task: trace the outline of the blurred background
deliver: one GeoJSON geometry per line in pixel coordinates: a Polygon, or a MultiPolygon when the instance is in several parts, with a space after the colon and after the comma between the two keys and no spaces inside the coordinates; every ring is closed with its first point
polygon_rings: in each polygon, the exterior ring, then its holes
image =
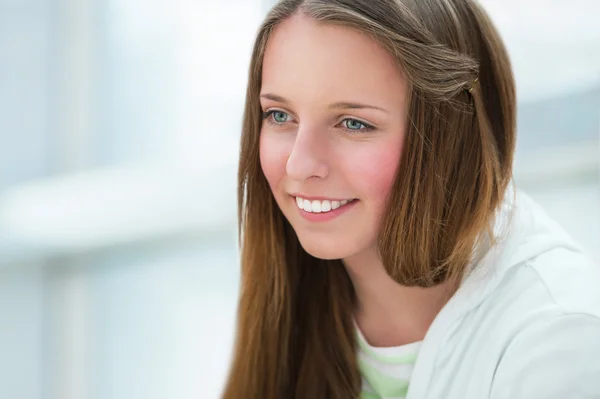
{"type": "MultiPolygon", "coordinates": [[[[254,33],[272,2],[268,0],[0,0],[0,399],[94,399],[217,398],[227,372],[233,339],[239,275],[236,234],[235,173],[248,61],[254,33]]],[[[600,3],[596,0],[482,0],[505,40],[513,61],[519,96],[519,139],[515,171],[517,184],[535,198],[600,262],[600,3]]]]}

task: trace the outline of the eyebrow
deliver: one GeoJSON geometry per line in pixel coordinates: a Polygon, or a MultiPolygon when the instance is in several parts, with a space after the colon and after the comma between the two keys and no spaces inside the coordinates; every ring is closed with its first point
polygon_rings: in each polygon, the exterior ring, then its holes
{"type": "MultiPolygon", "coordinates": [[[[380,107],[360,103],[352,102],[335,102],[328,107],[331,109],[372,109],[381,111],[386,113],[390,112],[380,107]]],[[[285,98],[281,96],[274,94],[268,93],[264,93],[259,97],[270,100],[284,104],[290,104],[291,102],[285,98]]]]}

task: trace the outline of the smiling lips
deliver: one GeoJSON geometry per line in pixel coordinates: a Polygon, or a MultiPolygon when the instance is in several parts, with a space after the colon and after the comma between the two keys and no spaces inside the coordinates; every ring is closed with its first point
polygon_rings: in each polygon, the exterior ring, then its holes
{"type": "Polygon", "coordinates": [[[298,208],[306,212],[313,213],[326,213],[344,206],[354,201],[356,199],[340,200],[310,200],[299,197],[295,197],[298,208]]]}

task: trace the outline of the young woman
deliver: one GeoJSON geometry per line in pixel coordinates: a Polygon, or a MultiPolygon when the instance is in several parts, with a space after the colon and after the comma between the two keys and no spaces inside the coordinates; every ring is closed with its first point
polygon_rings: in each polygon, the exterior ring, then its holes
{"type": "Polygon", "coordinates": [[[514,81],[506,50],[495,28],[479,5],[471,0],[282,0],[271,10],[259,32],[251,61],[239,165],[239,207],[242,277],[237,343],[224,399],[410,398],[477,399],[600,398],[600,278],[597,269],[535,203],[512,187],[511,175],[515,136],[516,105],[514,81]]]}

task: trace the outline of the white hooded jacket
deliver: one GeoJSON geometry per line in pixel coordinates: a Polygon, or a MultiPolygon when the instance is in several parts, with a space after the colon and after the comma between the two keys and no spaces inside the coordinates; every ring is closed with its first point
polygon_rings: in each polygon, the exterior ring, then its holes
{"type": "MultiPolygon", "coordinates": [[[[477,261],[459,289],[437,316],[425,336],[411,378],[407,399],[600,399],[600,270],[556,223],[552,221],[536,203],[519,191],[514,200],[507,200],[498,215],[495,232],[504,232],[503,238],[477,261]]],[[[506,196],[512,198],[512,188],[506,196]]]]}

